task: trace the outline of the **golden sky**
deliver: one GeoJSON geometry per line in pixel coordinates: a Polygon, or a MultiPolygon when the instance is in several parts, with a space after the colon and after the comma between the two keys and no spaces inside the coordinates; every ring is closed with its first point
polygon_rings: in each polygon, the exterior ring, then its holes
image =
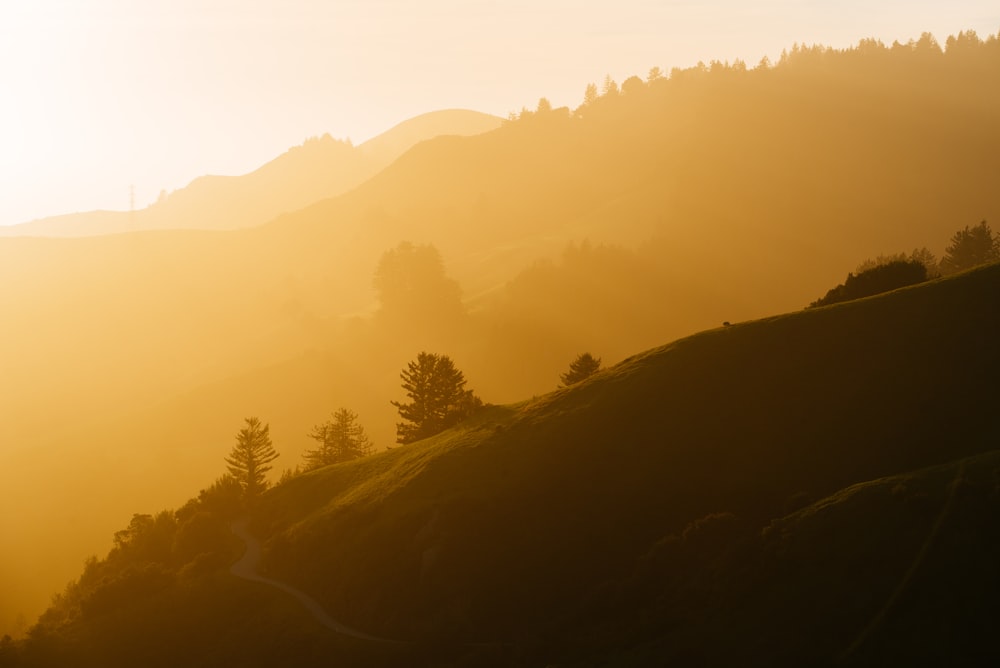
{"type": "Polygon", "coordinates": [[[846,47],[865,37],[905,41],[929,30],[943,42],[948,34],[971,28],[983,36],[1000,31],[1000,7],[995,0],[768,0],[754,3],[732,0],[619,0],[613,3],[555,0],[241,0],[1,0],[0,13],[0,224],[10,224],[48,215],[101,208],[127,210],[131,184],[139,208],[202,174],[239,174],[252,170],[310,136],[326,133],[358,143],[414,115],[442,108],[468,108],[504,116],[545,96],[556,106],[578,106],[586,85],[610,74],[619,81],[652,68],[688,67],[699,61],[744,59],[750,66],[796,42],[846,47]]]}

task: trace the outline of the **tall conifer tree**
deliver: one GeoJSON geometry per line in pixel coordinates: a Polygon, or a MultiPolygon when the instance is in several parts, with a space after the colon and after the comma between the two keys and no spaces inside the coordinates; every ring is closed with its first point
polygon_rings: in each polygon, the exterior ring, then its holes
{"type": "Polygon", "coordinates": [[[257,417],[245,418],[246,425],[236,436],[237,443],[225,459],[230,473],[241,485],[245,500],[250,501],[260,495],[267,487],[266,473],[271,470],[270,463],[280,455],[274,449],[269,434],[269,424],[262,424],[257,417]]]}

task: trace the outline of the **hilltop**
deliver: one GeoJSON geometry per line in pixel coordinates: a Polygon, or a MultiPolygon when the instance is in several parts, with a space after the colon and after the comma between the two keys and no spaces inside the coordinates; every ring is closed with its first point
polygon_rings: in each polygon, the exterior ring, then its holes
{"type": "Polygon", "coordinates": [[[209,657],[299,661],[348,657],[359,665],[604,665],[640,665],[698,661],[700,665],[822,665],[841,659],[848,665],[882,665],[891,658],[932,656],[955,666],[996,651],[988,625],[1000,587],[996,507],[999,428],[994,416],[1000,356],[992,334],[1000,324],[1000,264],[870,298],[709,330],[629,358],[582,383],[517,404],[490,407],[459,427],[418,443],[292,478],[264,495],[251,526],[264,542],[267,575],[311,593],[335,618],[357,629],[406,643],[369,645],[328,635],[279,594],[232,581],[222,571],[239,549],[225,540],[200,557],[201,579],[176,575],[155,560],[131,568],[165,568],[184,587],[141,589],[88,613],[88,586],[83,584],[45,614],[28,653],[102,658],[102,665],[129,665],[157,646],[156,661],[206,665],[209,657]],[[185,605],[202,604],[197,647],[186,642],[185,605]],[[233,616],[250,625],[237,640],[228,633],[233,616]],[[141,648],[118,642],[122,637],[143,637],[141,648]]]}
{"type": "Polygon", "coordinates": [[[165,229],[231,230],[261,225],[284,213],[295,211],[321,200],[340,195],[365,182],[415,145],[438,136],[471,136],[499,128],[501,118],[470,110],[443,110],[427,113],[407,120],[355,147],[348,141],[337,140],[328,135],[310,138],[248,174],[237,176],[206,175],[195,179],[185,187],[169,193],[165,192],[151,206],[135,211],[95,211],[60,215],[11,226],[0,226],[0,236],[77,237],[165,229]]]}

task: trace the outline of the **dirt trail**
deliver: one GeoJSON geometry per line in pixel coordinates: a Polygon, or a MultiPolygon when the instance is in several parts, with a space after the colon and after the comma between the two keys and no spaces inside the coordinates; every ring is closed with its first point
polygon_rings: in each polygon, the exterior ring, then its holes
{"type": "Polygon", "coordinates": [[[885,603],[868,625],[841,656],[840,661],[846,661],[878,628],[882,623],[891,609],[909,585],[915,574],[922,564],[930,548],[935,541],[943,525],[949,516],[957,495],[957,491],[962,483],[966,464],[963,459],[949,487],[949,493],[945,503],[935,522],[932,526],[909,568],[904,574],[897,586],[885,603]]]}
{"type": "Polygon", "coordinates": [[[369,635],[344,625],[330,617],[318,602],[303,592],[282,582],[261,576],[258,572],[261,554],[260,542],[248,532],[246,519],[231,523],[231,531],[246,544],[246,550],[242,557],[230,567],[230,572],[235,576],[252,581],[259,582],[278,589],[294,597],[320,624],[338,633],[360,639],[379,642],[396,642],[390,640],[369,635]]]}

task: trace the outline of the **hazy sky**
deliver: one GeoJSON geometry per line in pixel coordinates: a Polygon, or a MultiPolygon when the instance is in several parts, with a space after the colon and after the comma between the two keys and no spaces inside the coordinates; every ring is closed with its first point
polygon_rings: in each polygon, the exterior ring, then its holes
{"type": "Polygon", "coordinates": [[[633,74],[644,76],[650,67],[688,67],[698,61],[744,59],[750,66],[797,41],[846,47],[865,37],[905,41],[929,30],[943,42],[948,34],[972,28],[983,37],[1000,32],[1000,4],[995,0],[627,0],[612,2],[549,0],[199,0],[0,0],[0,225],[48,215],[99,208],[128,210],[130,184],[135,186],[136,207],[146,206],[163,189],[174,190],[200,174],[241,174],[253,169],[309,136],[326,133],[360,142],[418,113],[444,108],[470,108],[503,116],[546,96],[557,106],[578,106],[587,82],[598,82],[609,72],[618,82],[633,74]]]}

